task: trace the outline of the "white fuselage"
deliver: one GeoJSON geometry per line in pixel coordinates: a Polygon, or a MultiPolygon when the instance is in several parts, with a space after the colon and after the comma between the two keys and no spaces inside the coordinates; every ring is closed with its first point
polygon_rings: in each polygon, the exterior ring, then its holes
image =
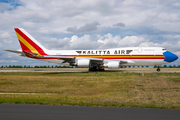
{"type": "MultiPolygon", "coordinates": [[[[45,51],[48,55],[59,56],[66,56],[75,57],[77,62],[77,60],[86,59],[103,59],[104,63],[106,63],[110,61],[124,61],[124,63],[122,62],[121,66],[143,66],[158,65],[165,64],[169,62],[164,61],[164,57],[163,53],[167,51],[163,48],[159,47],[126,47],[124,48],[107,49],[101,50],[49,50],[45,51]]],[[[56,59],[41,59],[41,60],[58,64],[63,64],[68,65],[67,63],[63,63],[64,60],[56,59]]]]}

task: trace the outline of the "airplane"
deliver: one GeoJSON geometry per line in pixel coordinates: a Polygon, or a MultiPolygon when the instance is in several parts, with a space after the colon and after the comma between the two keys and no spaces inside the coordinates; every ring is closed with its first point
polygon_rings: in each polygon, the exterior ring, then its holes
{"type": "Polygon", "coordinates": [[[104,68],[113,69],[118,69],[122,67],[120,66],[147,66],[158,65],[157,71],[160,71],[160,65],[169,63],[174,61],[178,59],[178,56],[168,51],[164,48],[160,47],[128,47],[108,49],[94,50],[49,50],[47,49],[43,46],[28,33],[22,28],[14,28],[22,50],[18,51],[10,50],[4,50],[6,51],[16,53],[20,55],[21,56],[30,58],[40,60],[57,64],[65,65],[76,66],[79,68],[89,68],[89,71],[104,71],[104,68]]]}

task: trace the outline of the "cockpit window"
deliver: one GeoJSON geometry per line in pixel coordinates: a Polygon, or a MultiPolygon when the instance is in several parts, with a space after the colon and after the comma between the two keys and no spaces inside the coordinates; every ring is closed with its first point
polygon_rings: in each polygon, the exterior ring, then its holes
{"type": "Polygon", "coordinates": [[[166,49],[161,49],[164,51],[166,51],[166,49]]]}

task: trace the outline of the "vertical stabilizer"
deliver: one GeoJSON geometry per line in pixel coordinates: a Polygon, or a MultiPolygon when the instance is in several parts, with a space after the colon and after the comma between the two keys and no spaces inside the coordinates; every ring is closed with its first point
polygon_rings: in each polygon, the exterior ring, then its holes
{"type": "Polygon", "coordinates": [[[17,35],[18,39],[22,49],[22,51],[26,51],[31,53],[35,53],[39,55],[46,55],[45,51],[48,50],[44,47],[36,40],[28,33],[22,28],[15,28],[15,31],[17,35]]]}

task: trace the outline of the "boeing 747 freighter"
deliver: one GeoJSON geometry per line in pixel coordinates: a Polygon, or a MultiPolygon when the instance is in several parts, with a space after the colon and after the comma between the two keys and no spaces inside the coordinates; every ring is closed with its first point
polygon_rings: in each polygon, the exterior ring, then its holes
{"type": "MultiPolygon", "coordinates": [[[[39,60],[41,60],[57,64],[69,65],[73,66],[77,66],[80,68],[89,68],[89,71],[104,71],[104,68],[113,69],[118,69],[122,66],[147,66],[158,65],[158,66],[172,62],[178,59],[178,56],[168,51],[164,48],[160,47],[131,47],[115,48],[111,49],[93,50],[49,50],[44,47],[36,40],[22,28],[15,28],[15,31],[20,44],[22,49],[21,51],[7,50],[6,51],[17,53],[21,56],[22,56],[39,60]]],[[[160,71],[160,68],[158,67],[157,71],[160,71]]]]}

